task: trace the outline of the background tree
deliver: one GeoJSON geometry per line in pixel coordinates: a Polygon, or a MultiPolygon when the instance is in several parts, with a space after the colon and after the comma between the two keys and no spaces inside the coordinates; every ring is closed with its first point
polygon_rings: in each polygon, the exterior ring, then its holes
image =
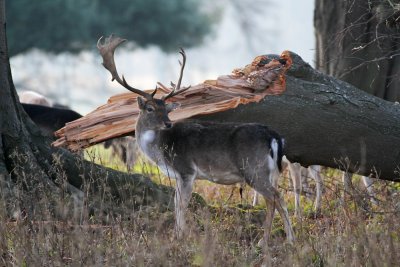
{"type": "Polygon", "coordinates": [[[51,140],[43,136],[38,128],[29,118],[19,103],[17,94],[13,84],[7,48],[5,9],[5,0],[0,0],[0,140],[0,194],[1,216],[11,216],[22,213],[33,217],[38,216],[43,219],[49,213],[55,216],[71,216],[71,212],[77,207],[81,210],[87,209],[87,213],[79,213],[83,215],[95,212],[98,214],[107,213],[118,210],[118,203],[130,207],[131,211],[135,207],[152,203],[165,208],[170,203],[171,190],[154,184],[149,179],[139,175],[130,175],[114,171],[85,161],[63,149],[56,149],[50,146],[51,140]],[[71,209],[60,209],[60,199],[65,199],[65,207],[70,206],[71,209]]]}
{"type": "Polygon", "coordinates": [[[315,3],[315,12],[314,23],[316,31],[316,68],[328,74],[348,82],[369,93],[390,101],[400,101],[400,0],[379,0],[375,1],[355,0],[338,1],[318,0],[315,3]]]}
{"type": "Polygon", "coordinates": [[[179,0],[165,1],[161,0],[139,0],[135,1],[125,0],[112,1],[102,0],[46,0],[42,1],[15,0],[7,2],[7,13],[8,21],[12,26],[7,33],[11,56],[25,51],[30,48],[34,47],[52,52],[75,51],[93,47],[99,36],[115,33],[135,42],[138,46],[156,45],[167,51],[174,50],[180,46],[188,48],[200,44],[203,40],[212,30],[212,26],[218,19],[217,12],[205,9],[202,1],[190,0],[183,1],[179,0]]]}

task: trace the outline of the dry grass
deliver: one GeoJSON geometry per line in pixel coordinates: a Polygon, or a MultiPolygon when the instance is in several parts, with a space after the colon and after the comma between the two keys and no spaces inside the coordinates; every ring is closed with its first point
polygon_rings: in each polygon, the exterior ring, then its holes
{"type": "MultiPolygon", "coordinates": [[[[118,216],[107,217],[108,223],[99,223],[104,215],[95,214],[91,217],[79,216],[79,220],[73,217],[55,218],[48,216],[42,220],[33,221],[8,219],[4,210],[5,205],[0,201],[0,265],[9,266],[257,266],[264,260],[275,266],[395,266],[400,262],[400,229],[398,225],[400,217],[400,198],[398,185],[382,181],[375,186],[380,207],[368,205],[368,198],[362,188],[349,196],[346,202],[341,201],[342,187],[337,171],[327,170],[323,173],[326,185],[323,200],[322,215],[317,218],[313,216],[311,200],[303,197],[303,220],[298,220],[292,215],[297,240],[294,246],[285,243],[285,238],[280,218],[276,215],[271,243],[266,251],[262,251],[256,245],[262,234],[263,205],[255,208],[250,207],[252,193],[250,189],[245,187],[241,198],[238,187],[220,186],[205,182],[197,182],[194,190],[203,196],[210,206],[206,208],[191,208],[188,214],[190,229],[186,239],[177,241],[173,231],[174,217],[172,211],[161,213],[155,209],[126,210],[124,216],[128,220],[123,220],[118,216]]],[[[155,167],[136,166],[141,170],[152,174],[155,181],[173,186],[173,181],[159,175],[155,167]]],[[[293,197],[289,189],[287,179],[283,179],[281,186],[289,207],[289,212],[293,215],[293,197]]],[[[118,168],[123,169],[120,163],[102,162],[118,168]]],[[[66,199],[60,199],[60,206],[67,206],[66,199]]],[[[91,154],[92,160],[99,160],[98,156],[91,154]]]]}

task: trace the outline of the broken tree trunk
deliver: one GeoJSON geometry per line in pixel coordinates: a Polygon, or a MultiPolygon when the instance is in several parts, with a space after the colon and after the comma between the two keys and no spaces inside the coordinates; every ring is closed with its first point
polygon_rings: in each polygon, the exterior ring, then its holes
{"type": "MultiPolygon", "coordinates": [[[[194,116],[199,119],[214,121],[256,122],[268,125],[282,135],[286,141],[285,153],[289,160],[300,163],[304,166],[317,164],[329,167],[338,168],[352,172],[388,180],[400,181],[400,106],[395,103],[388,102],[368,94],[346,83],[316,71],[296,54],[291,54],[293,64],[286,76],[286,91],[279,95],[265,95],[256,101],[245,101],[236,103],[246,105],[234,105],[221,109],[214,107],[206,112],[195,112],[204,109],[206,102],[215,100],[216,96],[212,96],[208,99],[204,98],[205,102],[183,105],[182,116],[172,116],[172,120],[194,116]],[[185,108],[194,112],[184,112],[185,108]]],[[[104,130],[100,137],[92,132],[80,140],[85,134],[75,136],[75,141],[69,138],[81,130],[79,124],[71,124],[57,133],[62,137],[57,141],[59,145],[68,144],[71,148],[84,147],[118,135],[104,130]],[[87,138],[91,136],[98,139],[87,138]]],[[[113,120],[108,120],[108,115],[100,113],[96,115],[97,110],[92,113],[94,119],[102,122],[103,129],[116,129],[115,125],[126,116],[127,111],[119,109],[116,104],[113,115],[113,120]]],[[[222,76],[215,81],[208,81],[195,87],[199,95],[211,85],[218,85],[218,81],[227,76],[222,76]]],[[[133,103],[134,99],[134,94],[116,96],[117,101],[131,101],[130,108],[134,109],[133,103]]],[[[223,86],[226,93],[235,92],[239,85],[236,82],[223,86]]],[[[131,132],[134,127],[133,118],[130,124],[125,124],[131,132]]],[[[137,116],[137,111],[130,110],[128,116],[137,116]]],[[[234,76],[228,76],[229,81],[236,80],[234,76]]],[[[268,55],[269,58],[279,58],[275,55],[268,55]]],[[[115,98],[107,105],[113,105],[115,98]]],[[[247,75],[245,67],[242,74],[247,75]]],[[[178,98],[174,101],[186,101],[178,98]]],[[[183,98],[191,96],[183,94],[183,98]]],[[[199,97],[194,93],[192,97],[199,97]]]]}
{"type": "Polygon", "coordinates": [[[285,153],[289,160],[300,163],[304,166],[313,165],[319,165],[336,168],[387,180],[400,181],[400,105],[377,98],[333,77],[318,72],[296,55],[292,55],[293,63],[286,76],[287,89],[283,94],[265,98],[259,103],[239,106],[235,109],[202,117],[200,119],[213,120],[253,122],[265,123],[280,133],[286,140],[285,153]]]}

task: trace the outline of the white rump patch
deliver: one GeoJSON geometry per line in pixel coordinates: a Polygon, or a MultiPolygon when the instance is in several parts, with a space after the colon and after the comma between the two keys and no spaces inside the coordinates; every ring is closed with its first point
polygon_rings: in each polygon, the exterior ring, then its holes
{"type": "Polygon", "coordinates": [[[267,157],[267,161],[269,172],[269,179],[271,184],[275,186],[277,183],[278,175],[276,175],[277,173],[278,168],[277,168],[278,148],[278,143],[276,139],[272,139],[270,145],[271,153],[268,153],[267,157]]]}
{"type": "Polygon", "coordinates": [[[278,143],[276,139],[275,138],[271,140],[271,147],[273,158],[273,159],[275,162],[275,164],[277,164],[278,152],[278,143]]]}

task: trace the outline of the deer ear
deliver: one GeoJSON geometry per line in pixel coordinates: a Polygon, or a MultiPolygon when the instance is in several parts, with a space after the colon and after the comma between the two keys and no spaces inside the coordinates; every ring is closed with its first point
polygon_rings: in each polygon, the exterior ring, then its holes
{"type": "Polygon", "coordinates": [[[142,110],[145,108],[145,99],[141,98],[143,97],[138,96],[137,99],[139,109],[142,110]]]}
{"type": "Polygon", "coordinates": [[[175,102],[171,102],[173,103],[167,103],[166,106],[167,113],[168,113],[178,108],[179,106],[180,108],[180,104],[175,102]]]}

